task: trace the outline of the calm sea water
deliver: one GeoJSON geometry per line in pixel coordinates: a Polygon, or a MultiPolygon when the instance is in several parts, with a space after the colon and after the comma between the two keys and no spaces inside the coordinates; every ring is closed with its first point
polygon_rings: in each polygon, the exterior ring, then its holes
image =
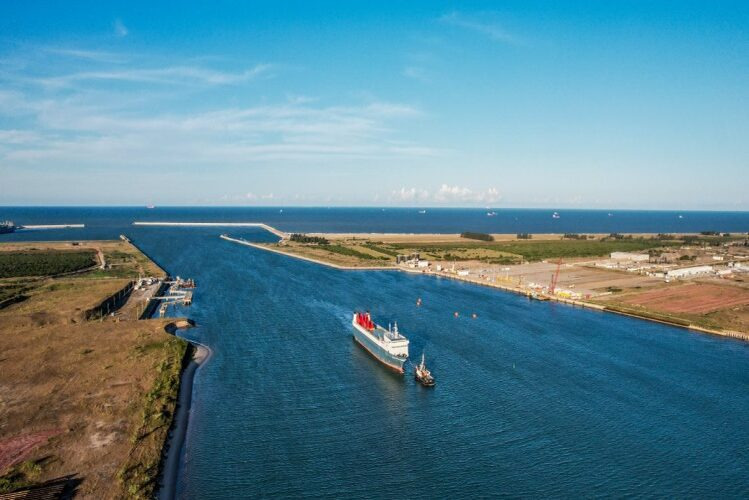
{"type": "MultiPolygon", "coordinates": [[[[749,212],[653,211],[559,210],[560,218],[552,218],[553,210],[515,209],[496,209],[497,216],[489,217],[486,209],[428,209],[423,215],[415,208],[246,208],[194,208],[160,207],[153,209],[126,207],[117,208],[75,207],[0,207],[0,220],[9,219],[21,224],[87,223],[87,229],[81,230],[45,231],[43,238],[96,238],[131,230],[131,221],[226,221],[264,222],[285,231],[450,233],[473,231],[496,233],[548,233],[581,232],[598,233],[623,232],[697,232],[702,231],[749,232],[749,212]]],[[[22,233],[11,237],[1,236],[2,240],[26,238],[22,233]]]]}
{"type": "MultiPolygon", "coordinates": [[[[214,356],[197,372],[191,416],[178,491],[181,498],[223,498],[316,496],[352,498],[429,497],[577,497],[582,496],[749,497],[749,397],[749,345],[625,317],[540,302],[454,281],[394,272],[339,271],[219,240],[220,228],[156,228],[128,226],[130,220],[146,218],[146,210],[53,213],[89,224],[82,236],[107,237],[124,232],[171,273],[197,279],[194,305],[176,313],[193,317],[199,326],[185,335],[211,347],[214,356]],[[355,309],[368,309],[380,323],[396,320],[411,342],[412,356],[424,352],[438,382],[433,391],[418,386],[411,377],[395,376],[376,363],[351,339],[350,314],[355,309]]],[[[341,221],[322,221],[322,209],[307,218],[300,215],[289,226],[264,218],[285,229],[368,230],[350,214],[341,221]]],[[[212,220],[222,211],[175,210],[163,218],[212,220]]],[[[716,230],[739,231],[747,216],[723,215],[736,226],[710,224],[716,230]]],[[[272,240],[269,234],[247,228],[230,232],[252,240],[272,240]]],[[[374,230],[403,230],[409,223],[381,219],[374,230]]],[[[14,217],[19,223],[50,222],[38,213],[19,213],[14,217]]],[[[248,213],[230,215],[246,221],[248,213]]],[[[38,233],[38,239],[49,239],[50,233],[38,233]]]]}

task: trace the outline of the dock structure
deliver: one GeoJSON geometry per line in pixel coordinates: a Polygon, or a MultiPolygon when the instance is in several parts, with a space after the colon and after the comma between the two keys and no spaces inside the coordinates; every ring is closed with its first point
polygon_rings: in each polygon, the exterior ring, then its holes
{"type": "Polygon", "coordinates": [[[163,281],[162,285],[169,287],[163,295],[153,296],[149,300],[160,301],[159,316],[164,317],[170,305],[175,305],[180,304],[186,306],[191,305],[192,301],[193,293],[192,289],[196,287],[194,279],[183,279],[178,276],[175,280],[169,281],[163,281]],[[182,288],[190,288],[187,290],[182,288]]]}
{"type": "Polygon", "coordinates": [[[136,221],[131,224],[139,226],[173,226],[196,227],[259,227],[275,235],[284,240],[289,238],[289,234],[271,226],[261,222],[172,222],[164,221],[154,222],[136,221]]]}

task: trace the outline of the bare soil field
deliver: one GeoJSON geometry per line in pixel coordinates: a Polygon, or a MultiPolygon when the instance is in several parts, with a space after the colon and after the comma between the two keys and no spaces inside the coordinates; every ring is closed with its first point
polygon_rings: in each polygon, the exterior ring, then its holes
{"type": "Polygon", "coordinates": [[[749,290],[735,286],[728,286],[700,283],[690,283],[658,289],[630,295],[619,297],[620,301],[633,305],[644,306],[654,310],[673,313],[704,314],[727,308],[749,304],[749,290]]]}
{"type": "MultiPolygon", "coordinates": [[[[119,290],[131,280],[119,276],[143,273],[163,275],[162,271],[130,244],[118,241],[85,243],[120,265],[76,275],[56,278],[40,277],[0,280],[0,286],[14,286],[21,280],[24,299],[0,309],[0,493],[56,480],[74,484],[80,498],[151,498],[163,446],[175,406],[180,372],[187,347],[185,342],[168,333],[164,327],[175,320],[107,321],[87,321],[84,312],[119,290]]],[[[69,247],[69,243],[0,245],[0,252],[25,246],[45,250],[69,247]]]]}

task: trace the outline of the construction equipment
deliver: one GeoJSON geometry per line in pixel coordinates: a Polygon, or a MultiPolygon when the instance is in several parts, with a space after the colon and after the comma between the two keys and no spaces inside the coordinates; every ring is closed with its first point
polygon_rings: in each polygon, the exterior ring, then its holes
{"type": "Polygon", "coordinates": [[[552,275],[549,289],[549,293],[553,295],[555,292],[558,281],[559,274],[562,261],[560,257],[557,263],[557,267],[555,273],[552,275]]]}

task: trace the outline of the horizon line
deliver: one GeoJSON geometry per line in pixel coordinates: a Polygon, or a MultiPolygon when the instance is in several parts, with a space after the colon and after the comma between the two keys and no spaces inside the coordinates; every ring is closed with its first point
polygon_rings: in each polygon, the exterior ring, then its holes
{"type": "MultiPolygon", "coordinates": [[[[749,209],[713,209],[686,208],[682,209],[674,208],[598,208],[585,207],[567,208],[557,206],[539,207],[496,207],[421,205],[398,206],[392,205],[263,205],[189,205],[166,204],[162,205],[154,205],[153,209],[164,208],[220,208],[277,209],[392,209],[403,210],[407,209],[420,210],[509,210],[594,211],[605,212],[609,211],[628,212],[645,211],[652,212],[729,212],[742,213],[749,212],[749,209]]],[[[149,209],[147,205],[140,204],[120,205],[106,205],[102,204],[60,205],[51,204],[37,205],[0,205],[0,209],[5,208],[136,208],[149,209]]]]}

